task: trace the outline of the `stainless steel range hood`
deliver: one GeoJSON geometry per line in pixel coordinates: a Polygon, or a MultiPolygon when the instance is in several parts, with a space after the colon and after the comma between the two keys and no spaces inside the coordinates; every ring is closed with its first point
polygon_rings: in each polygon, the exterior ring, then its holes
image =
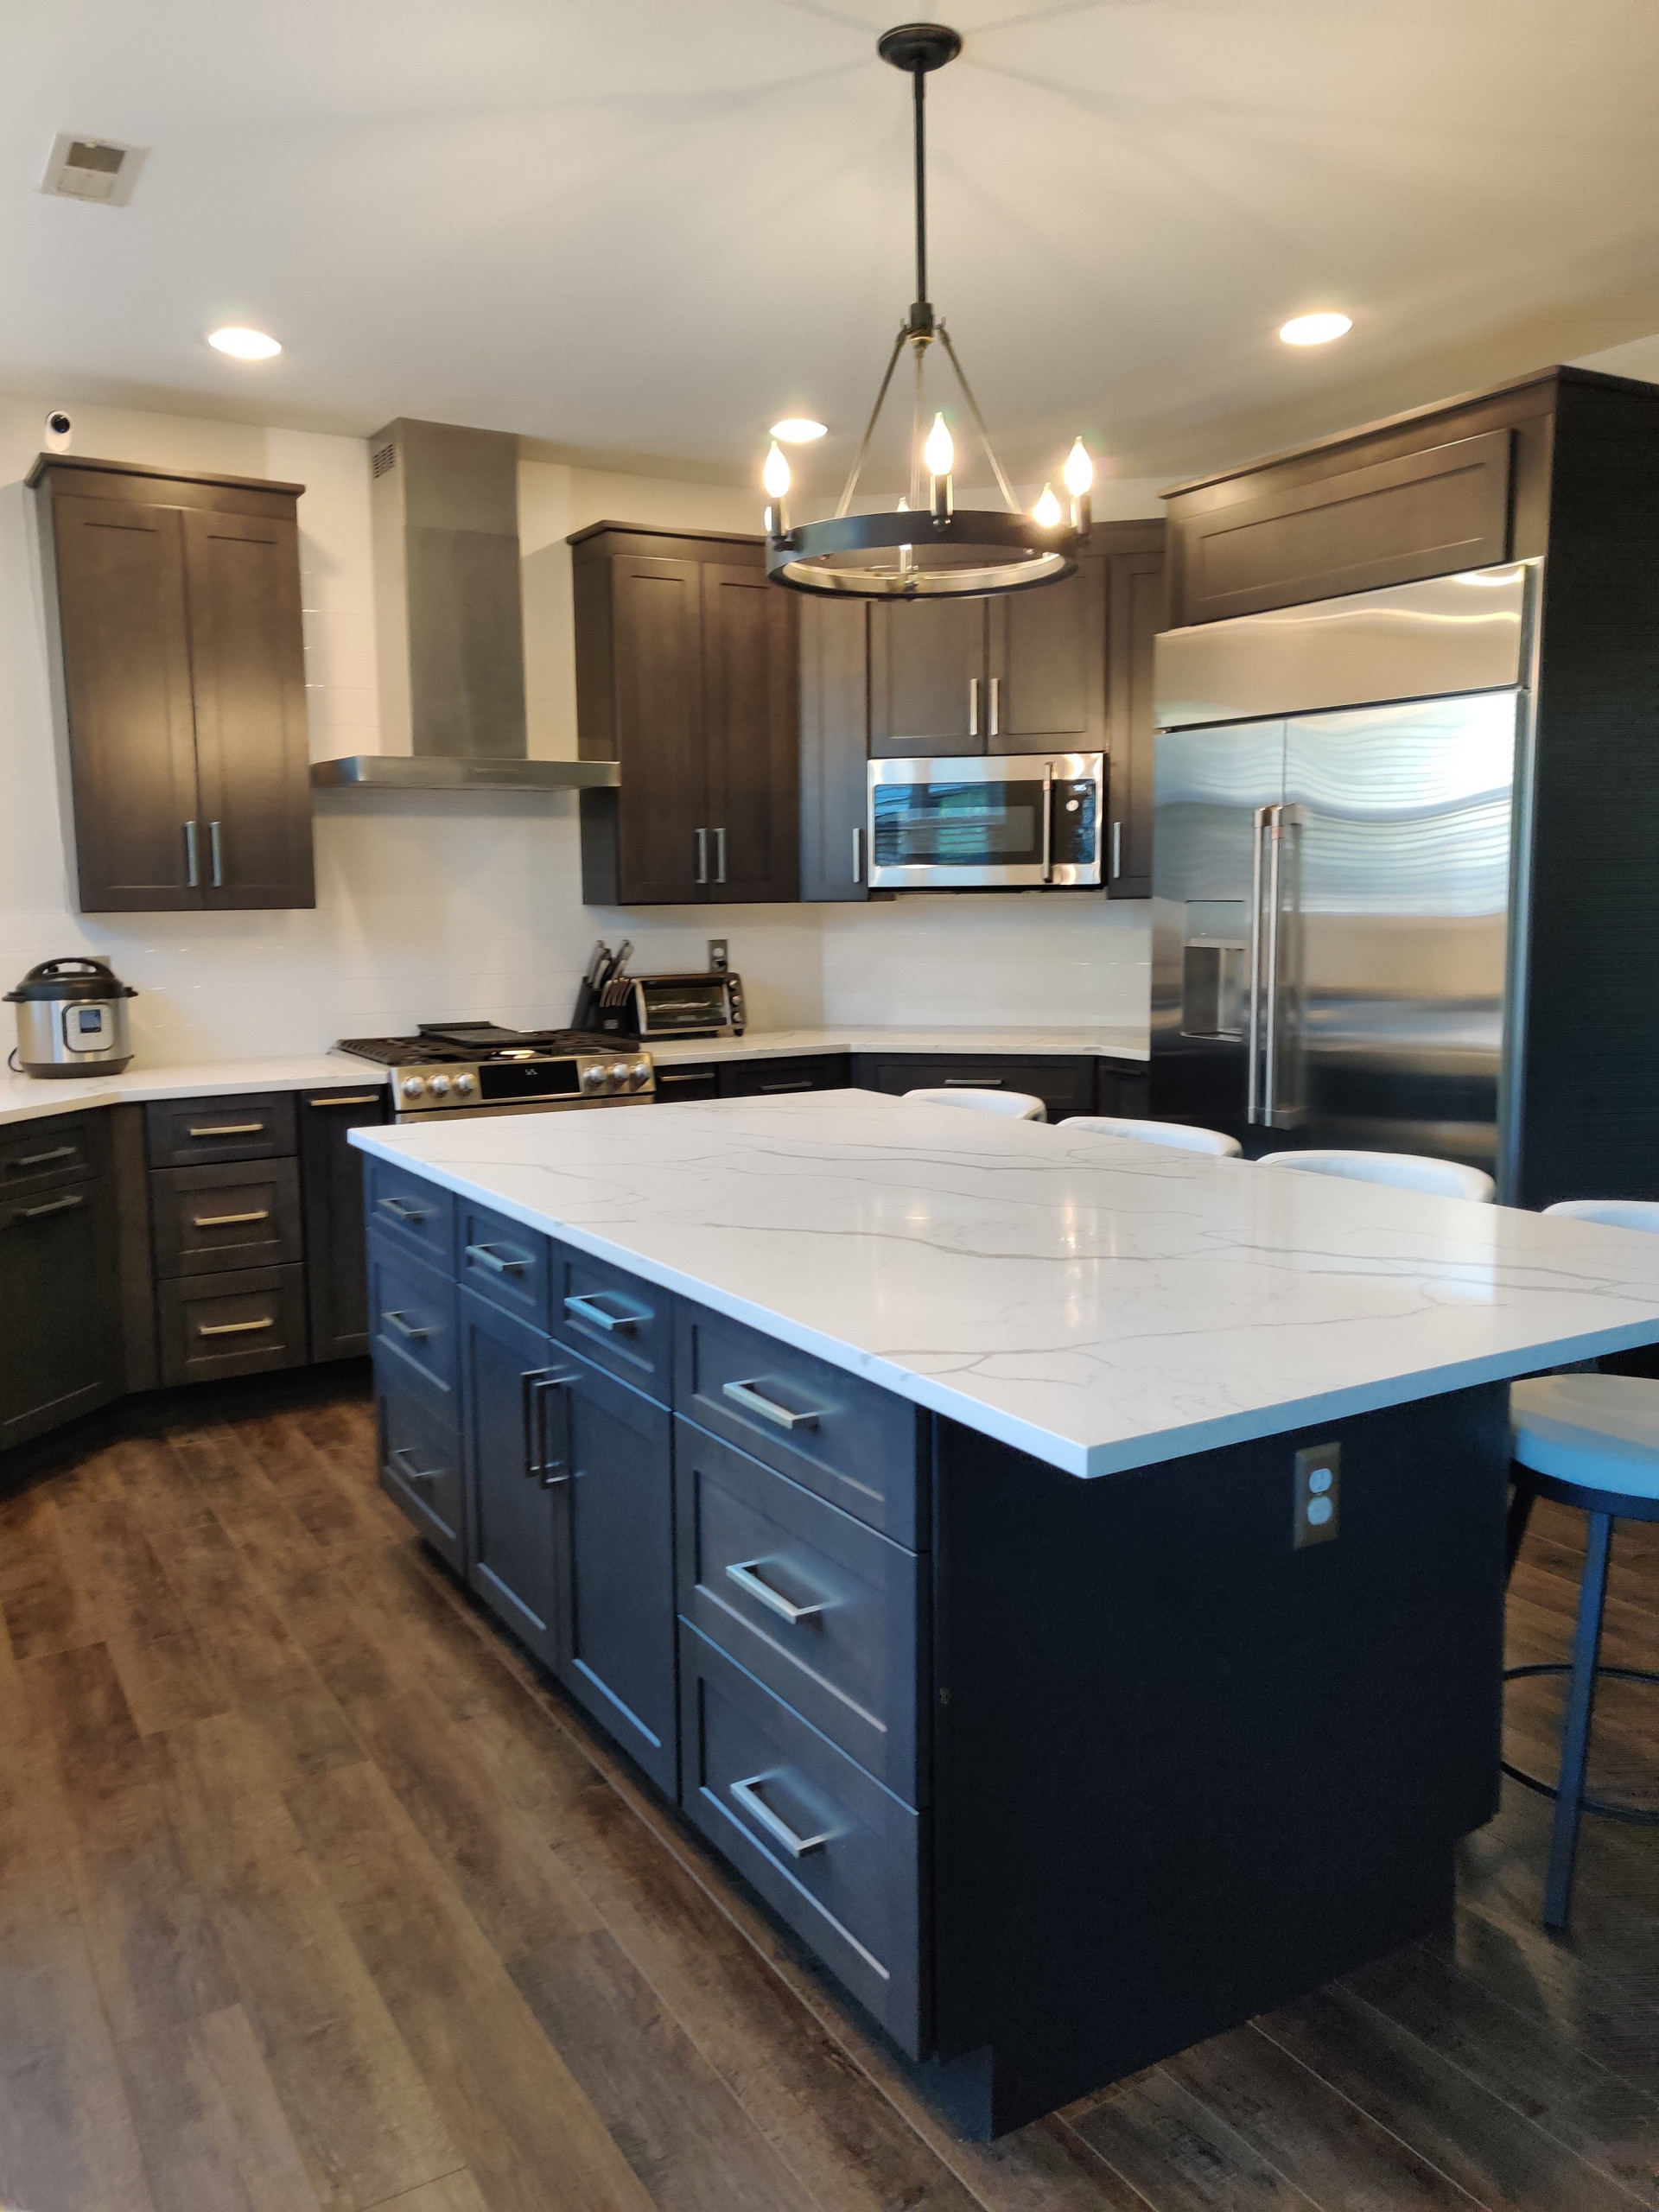
{"type": "Polygon", "coordinates": [[[399,418],[371,439],[372,527],[380,714],[386,751],[314,762],[313,785],[359,790],[560,791],[618,785],[616,763],[527,758],[517,480],[517,438],[511,435],[399,418]]]}

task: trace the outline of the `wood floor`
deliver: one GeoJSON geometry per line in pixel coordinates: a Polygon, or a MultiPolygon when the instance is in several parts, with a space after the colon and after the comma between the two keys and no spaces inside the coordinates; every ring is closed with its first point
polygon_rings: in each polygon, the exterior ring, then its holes
{"type": "MultiPolygon", "coordinates": [[[[590,1732],[486,1625],[372,1486],[369,1408],[355,1381],[298,1396],[154,1402],[144,1432],[101,1444],[0,1504],[0,2203],[43,2212],[1306,2212],[1306,2208],[1522,2207],[1562,2212],[1659,2204],[1659,1833],[1587,1822],[1573,1937],[1551,1941],[1536,1923],[1548,1808],[1510,1786],[1501,1816],[1465,1847],[1456,1942],[1416,1947],[988,2147],[955,2141],[820,1982],[590,1732]]],[[[1553,1658],[1566,1649],[1577,1577],[1575,1516],[1540,1506],[1511,1596],[1514,1657],[1553,1658]]],[[[1659,1666],[1659,1530],[1623,1528],[1616,1541],[1608,1659],[1659,1666]]],[[[1607,1698],[1598,1778],[1656,1795],[1659,1691],[1607,1698]]],[[[1514,1757],[1548,1768],[1548,1687],[1515,1699],[1514,1757]]]]}

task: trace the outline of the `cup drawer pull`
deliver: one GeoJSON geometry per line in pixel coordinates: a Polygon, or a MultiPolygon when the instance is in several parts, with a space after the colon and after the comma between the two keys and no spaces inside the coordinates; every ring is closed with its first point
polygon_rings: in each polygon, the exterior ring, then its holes
{"type": "Polygon", "coordinates": [[[724,1571],[728,1580],[749,1596],[792,1625],[823,1616],[827,1603],[821,1601],[802,1605],[792,1603],[761,1578],[756,1570],[774,1563],[769,1560],[760,1558],[746,1563],[728,1562],[724,1571]]]}
{"type": "Polygon", "coordinates": [[[761,1394],[756,1388],[753,1381],[729,1381],[722,1384],[722,1395],[743,1409],[759,1416],[787,1431],[816,1429],[820,1416],[816,1411],[793,1412],[761,1394]]]}
{"type": "Polygon", "coordinates": [[[255,1211],[213,1217],[193,1217],[192,1225],[198,1230],[223,1226],[251,1224],[270,1219],[270,1209],[255,1211]]]}
{"type": "Polygon", "coordinates": [[[265,1125],[259,1121],[237,1124],[226,1124],[188,1127],[188,1135],[193,1138],[213,1138],[260,1134],[264,1132],[265,1125]]]}
{"type": "Polygon", "coordinates": [[[610,1313],[599,1305],[596,1295],[574,1294],[565,1296],[563,1302],[565,1313],[574,1319],[588,1322],[607,1332],[632,1333],[638,1329],[639,1317],[628,1313],[610,1313]]]}
{"type": "Polygon", "coordinates": [[[488,1244],[469,1244],[464,1248],[466,1257],[498,1275],[521,1274],[526,1272],[531,1263],[527,1258],[517,1255],[505,1256],[488,1244]]]}
{"type": "Polygon", "coordinates": [[[836,1836],[832,1829],[806,1838],[798,1834],[766,1806],[760,1793],[760,1788],[774,1777],[760,1774],[729,1783],[729,1793],[744,1811],[796,1859],[801,1859],[826,1847],[836,1836]]]}
{"type": "Polygon", "coordinates": [[[434,1483],[442,1479],[446,1471],[441,1467],[423,1471],[414,1465],[412,1455],[406,1447],[394,1447],[388,1455],[396,1471],[405,1480],[412,1484],[420,1484],[434,1483]]]}
{"type": "Polygon", "coordinates": [[[382,1319],[398,1334],[412,1342],[423,1341],[435,1333],[433,1326],[410,1324],[403,1311],[383,1312],[382,1319]]]}
{"type": "Polygon", "coordinates": [[[232,1334],[257,1332],[272,1329],[276,1325],[274,1318],[266,1317],[262,1319],[214,1325],[198,1325],[197,1334],[201,1338],[212,1338],[232,1334]]]}

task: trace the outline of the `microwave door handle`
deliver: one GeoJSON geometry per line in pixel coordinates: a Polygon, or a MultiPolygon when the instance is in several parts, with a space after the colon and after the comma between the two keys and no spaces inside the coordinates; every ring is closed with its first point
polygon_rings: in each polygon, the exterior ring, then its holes
{"type": "Polygon", "coordinates": [[[1045,884],[1052,881],[1052,825],[1053,761],[1044,762],[1041,808],[1041,876],[1045,884]]]}
{"type": "Polygon", "coordinates": [[[1252,1125],[1261,1121],[1261,1052],[1262,1001],[1262,969],[1264,932],[1262,929],[1263,846],[1269,809],[1264,806],[1254,810],[1251,918],[1249,952],[1249,994],[1247,1050],[1247,1121],[1252,1125]]]}

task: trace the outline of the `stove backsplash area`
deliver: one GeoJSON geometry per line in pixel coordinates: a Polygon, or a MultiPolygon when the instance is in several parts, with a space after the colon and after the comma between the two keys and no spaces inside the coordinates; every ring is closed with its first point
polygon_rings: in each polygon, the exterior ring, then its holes
{"type": "MultiPolygon", "coordinates": [[[[618,913],[582,906],[575,798],[480,795],[458,808],[451,794],[315,795],[316,909],[280,912],[82,917],[75,912],[59,798],[38,551],[23,476],[35,452],[48,395],[0,402],[0,971],[15,976],[45,958],[86,950],[103,954],[142,995],[131,1003],[136,1056],[149,1065],[321,1050],[339,1036],[392,1033],[453,1013],[527,1028],[566,1023],[594,938],[634,940],[634,973],[703,969],[709,936],[726,936],[745,984],[751,1028],[897,1020],[925,1026],[1145,1018],[1130,950],[1145,932],[1140,910],[1056,896],[905,900],[869,908],[705,907],[618,913]]],[[[76,450],[121,460],[280,477],[308,485],[299,506],[313,756],[378,749],[366,446],[360,440],[89,406],[76,409],[76,450]]],[[[531,750],[550,755],[575,750],[568,531],[599,518],[750,530],[754,517],[747,491],[524,462],[519,480],[531,750]]]]}

